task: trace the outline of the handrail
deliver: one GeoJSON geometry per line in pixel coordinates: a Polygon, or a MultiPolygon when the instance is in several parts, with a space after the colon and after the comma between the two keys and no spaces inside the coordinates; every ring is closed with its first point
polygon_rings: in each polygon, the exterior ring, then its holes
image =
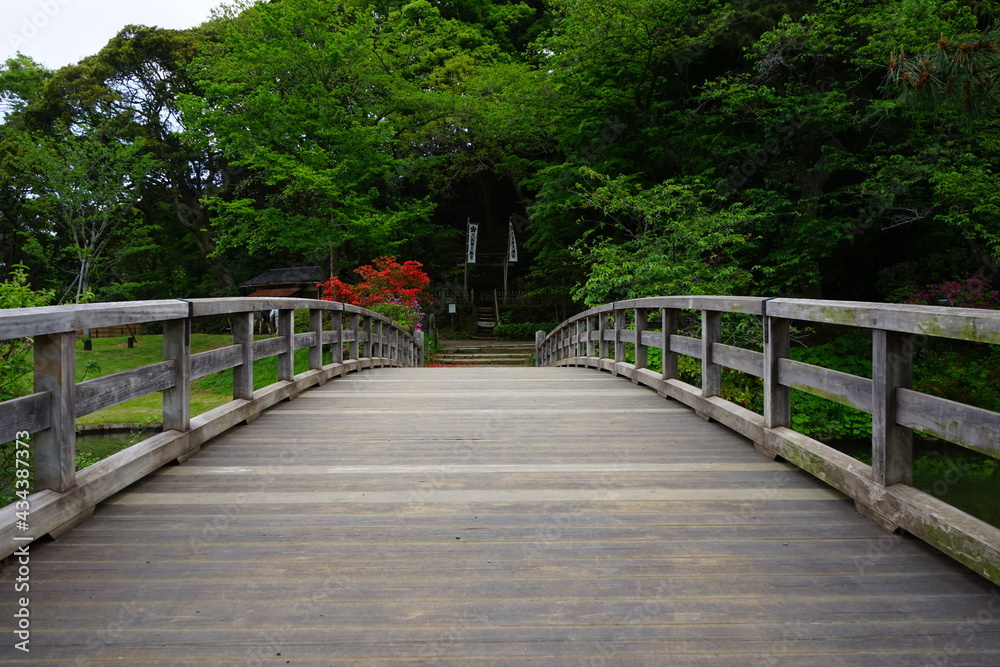
{"type": "Polygon", "coordinates": [[[0,310],[0,340],[33,338],[35,394],[0,403],[0,443],[16,441],[34,462],[34,487],[23,501],[0,508],[0,558],[8,556],[29,541],[46,534],[57,537],[91,516],[96,504],[173,460],[183,461],[196,453],[202,444],[236,424],[252,421],[264,410],[311,387],[347,373],[381,366],[423,366],[423,332],[412,335],[378,313],[348,304],[311,299],[237,298],[126,302],[0,310]],[[78,472],[75,468],[75,418],[153,392],[163,392],[163,431],[78,472]],[[142,323],[163,323],[163,362],[79,383],[75,382],[76,330],[142,323]],[[200,416],[190,416],[190,381],[230,367],[234,370],[233,400],[200,416]],[[229,316],[234,340],[230,346],[192,355],[190,341],[192,319],[209,316],[229,316]],[[253,361],[273,356],[278,357],[278,382],[254,391],[253,361]],[[253,340],[254,312],[278,310],[278,335],[272,339],[253,340]],[[310,332],[294,334],[294,310],[309,309],[310,332]],[[309,348],[309,371],[294,374],[294,350],[309,348]],[[31,507],[27,529],[18,529],[18,510],[31,507]],[[323,345],[330,345],[333,363],[323,365],[323,345]]]}
{"type": "Polygon", "coordinates": [[[912,390],[911,385],[913,349],[917,336],[940,337],[1000,345],[1000,311],[949,307],[752,297],[685,296],[645,298],[606,304],[575,315],[550,332],[536,333],[536,364],[540,366],[581,366],[612,372],[690,406],[703,418],[716,420],[749,438],[766,456],[784,458],[853,498],[860,512],[888,530],[902,529],[929,543],[996,583],[1000,584],[1000,530],[912,486],[912,429],[917,429],[969,449],[1000,459],[1000,414],[912,390]],[[793,388],[860,409],[872,415],[872,463],[871,467],[791,428],[790,392],[793,388]],[[790,359],[790,326],[793,321],[834,324],[872,331],[873,378],[864,378],[790,359]],[[763,415],[721,398],[721,367],[736,369],[764,379],[763,415]],[[764,337],[763,353],[722,344],[722,313],[749,313],[761,317],[764,337]],[[677,356],[683,354],[702,360],[701,389],[678,379],[677,356]],[[678,335],[678,318],[681,310],[701,310],[702,328],[701,339],[678,335]],[[661,373],[647,369],[649,347],[664,351],[661,373]],[[649,316],[654,310],[660,313],[659,331],[650,331],[649,316]],[[626,361],[627,345],[634,346],[634,364],[626,361]]]}

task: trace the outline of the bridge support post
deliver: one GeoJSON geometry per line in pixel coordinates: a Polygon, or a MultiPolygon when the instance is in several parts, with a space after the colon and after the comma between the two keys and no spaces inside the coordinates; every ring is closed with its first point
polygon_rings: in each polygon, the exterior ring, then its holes
{"type": "Polygon", "coordinates": [[[332,363],[343,363],[344,357],[344,351],[343,346],[344,340],[343,315],[343,311],[334,311],[331,315],[333,338],[331,353],[332,363]]]}
{"type": "Polygon", "coordinates": [[[253,396],[253,363],[254,359],[253,340],[253,313],[248,311],[243,313],[234,313],[232,320],[234,344],[242,346],[241,357],[241,364],[233,368],[233,398],[250,400],[253,396]]]}
{"type": "MultiPolygon", "coordinates": [[[[609,316],[608,312],[601,312],[599,316],[598,358],[600,359],[604,359],[608,357],[608,341],[606,335],[607,330],[608,332],[609,316]]],[[[601,368],[599,364],[597,368],[601,368]]]]}
{"type": "Polygon", "coordinates": [[[324,313],[322,310],[310,309],[310,330],[314,333],[315,339],[315,345],[309,349],[309,366],[311,370],[321,370],[323,366],[323,317],[324,313]]]}
{"type": "Polygon", "coordinates": [[[278,315],[278,335],[284,339],[283,348],[282,352],[278,356],[278,380],[291,381],[294,379],[294,311],[289,309],[280,309],[278,315]]]}
{"type": "Polygon", "coordinates": [[[416,367],[422,367],[425,365],[424,350],[424,331],[417,331],[414,335],[416,350],[416,367]]]}
{"type": "Polygon", "coordinates": [[[174,361],[174,385],[162,392],[163,408],[163,431],[174,430],[186,433],[190,428],[190,378],[191,374],[190,345],[191,321],[187,318],[166,321],[164,325],[163,346],[163,361],[174,361]]]}
{"type": "Polygon", "coordinates": [[[75,413],[76,401],[75,366],[76,351],[75,331],[36,336],[34,340],[34,392],[49,392],[50,424],[48,428],[38,432],[33,439],[34,483],[35,490],[50,489],[57,492],[63,492],[75,485],[75,413]]]}
{"type": "Polygon", "coordinates": [[[661,348],[663,352],[662,357],[662,376],[664,380],[677,378],[678,374],[678,353],[672,350],[670,346],[671,342],[671,336],[676,335],[678,329],[679,313],[678,309],[672,308],[663,308],[661,311],[661,330],[662,337],[661,348]]]}
{"type": "MultiPolygon", "coordinates": [[[[635,369],[644,369],[648,367],[648,348],[643,342],[643,333],[648,329],[649,323],[649,309],[643,308],[637,308],[635,311],[635,335],[636,339],[635,346],[635,369]]],[[[638,383],[638,375],[635,382],[638,383]]]]}
{"type": "Polygon", "coordinates": [[[544,366],[543,359],[543,348],[546,332],[538,330],[535,335],[535,366],[540,367],[544,366]]]}
{"type": "Polygon", "coordinates": [[[899,388],[910,388],[912,379],[912,357],[913,343],[911,334],[874,329],[873,333],[872,438],[872,470],[875,481],[884,486],[899,484],[912,485],[912,430],[896,423],[896,395],[899,388]]]}
{"type": "Polygon", "coordinates": [[[715,363],[713,359],[713,344],[721,342],[721,330],[722,312],[716,311],[702,310],[702,317],[702,396],[706,398],[721,395],[721,366],[715,363]]]}
{"type": "MultiPolygon", "coordinates": [[[[615,349],[614,354],[614,359],[616,363],[624,362],[626,358],[626,343],[622,335],[625,328],[626,315],[626,311],[616,309],[614,312],[615,349]]],[[[614,374],[617,375],[617,368],[614,374]]]]}
{"type": "Polygon", "coordinates": [[[790,389],[778,382],[780,360],[790,357],[790,323],[788,319],[764,316],[765,333],[764,352],[764,412],[765,426],[769,428],[786,427],[790,425],[790,389]]]}

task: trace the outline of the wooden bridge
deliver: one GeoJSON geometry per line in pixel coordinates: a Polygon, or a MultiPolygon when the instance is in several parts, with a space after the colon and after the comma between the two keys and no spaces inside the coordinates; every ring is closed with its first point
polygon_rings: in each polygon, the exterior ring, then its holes
{"type": "Polygon", "coordinates": [[[23,502],[0,510],[0,542],[6,555],[0,604],[0,659],[6,664],[329,664],[1000,665],[1000,531],[909,486],[909,428],[918,428],[997,456],[998,416],[907,389],[912,337],[931,334],[1000,343],[998,313],[952,309],[704,297],[616,303],[579,315],[538,341],[539,368],[420,368],[421,342],[372,313],[341,304],[280,299],[100,305],[0,312],[0,339],[34,335],[37,394],[0,404],[0,440],[20,440],[34,464],[34,488],[23,502]],[[156,390],[164,392],[164,432],[77,473],[72,468],[75,417],[156,390]],[[73,382],[73,332],[79,327],[163,321],[164,363],[79,384],[73,382]],[[873,412],[873,466],[850,459],[789,429],[787,391],[794,386],[873,412]],[[856,378],[787,359],[790,320],[846,321],[873,331],[874,377],[856,378]],[[234,401],[201,416],[188,415],[188,381],[225,368],[234,369],[234,401]],[[766,412],[759,416],[718,397],[722,365],[763,377],[766,412]],[[227,313],[233,322],[233,346],[192,356],[186,342],[193,318],[227,313]],[[722,344],[725,311],[761,316],[768,337],[762,353],[722,344]],[[252,311],[280,308],[279,337],[252,341],[252,311]],[[251,360],[277,355],[280,382],[254,392],[251,360]],[[678,353],[702,360],[701,388],[677,380],[678,353]],[[677,324],[692,309],[701,311],[701,338],[679,336],[677,324]],[[292,353],[309,347],[311,371],[292,373],[292,353]],[[294,308],[310,309],[310,332],[293,332],[294,308]],[[662,350],[661,370],[648,370],[649,348],[662,350]]]}

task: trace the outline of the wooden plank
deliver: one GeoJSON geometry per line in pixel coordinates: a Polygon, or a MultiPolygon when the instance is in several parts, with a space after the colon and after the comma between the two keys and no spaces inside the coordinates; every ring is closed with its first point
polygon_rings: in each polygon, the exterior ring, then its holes
{"type": "Polygon", "coordinates": [[[269,338],[261,339],[253,341],[253,357],[254,361],[280,355],[285,351],[288,345],[286,337],[276,336],[269,338]]]}
{"type": "Polygon", "coordinates": [[[175,385],[175,361],[166,361],[82,382],[77,385],[76,418],[81,417],[129,400],[167,389],[175,385]]]}
{"type": "Polygon", "coordinates": [[[701,345],[702,340],[680,335],[674,334],[670,336],[670,348],[671,352],[691,356],[700,359],[702,355],[701,345]]]}
{"type": "Polygon", "coordinates": [[[993,310],[898,304],[877,304],[862,302],[785,299],[775,299],[768,302],[768,313],[776,317],[857,327],[888,330],[919,335],[935,336],[990,343],[1000,343],[1000,311],[993,310]]]}
{"type": "Polygon", "coordinates": [[[190,425],[191,357],[190,337],[191,333],[191,320],[186,318],[179,320],[171,320],[165,323],[163,342],[165,362],[171,363],[170,386],[164,388],[162,415],[163,430],[187,431],[190,425]]]}
{"type": "Polygon", "coordinates": [[[870,413],[872,412],[872,380],[784,358],[778,361],[778,381],[781,385],[792,388],[870,413]]]}
{"type": "Polygon", "coordinates": [[[873,381],[871,386],[872,424],[872,465],[874,480],[885,486],[896,484],[912,484],[912,431],[897,423],[897,393],[900,388],[910,388],[912,380],[912,363],[913,349],[912,338],[909,334],[880,330],[872,331],[873,339],[873,381]]]}
{"type": "Polygon", "coordinates": [[[1000,457],[1000,414],[938,397],[932,396],[905,388],[899,388],[896,393],[896,418],[898,423],[909,428],[922,431],[993,457],[1000,457]]]}
{"type": "Polygon", "coordinates": [[[34,336],[34,393],[44,393],[48,398],[49,427],[37,433],[33,440],[34,488],[61,492],[75,485],[75,411],[77,407],[77,386],[75,380],[76,355],[75,336],[73,330],[55,334],[34,336]]]}
{"type": "Polygon", "coordinates": [[[791,411],[790,404],[790,392],[788,386],[780,381],[780,366],[789,360],[790,348],[790,323],[788,319],[776,318],[768,314],[764,316],[765,337],[763,369],[764,391],[764,423],[767,428],[785,427],[790,426],[791,411]]]}
{"type": "Polygon", "coordinates": [[[191,355],[191,380],[198,379],[220,371],[229,369],[240,365],[242,358],[242,346],[238,345],[229,346],[191,355]]]}
{"type": "Polygon", "coordinates": [[[711,353],[716,364],[744,372],[759,378],[763,378],[764,360],[764,353],[714,342],[711,353]]]}
{"type": "Polygon", "coordinates": [[[240,351],[240,363],[233,368],[233,399],[249,400],[253,398],[254,387],[253,372],[253,364],[255,357],[255,351],[253,331],[253,312],[234,314],[232,318],[233,338],[234,346],[238,346],[240,351]]]}
{"type": "Polygon", "coordinates": [[[702,371],[701,389],[704,397],[717,396],[721,394],[721,369],[712,356],[713,346],[721,341],[722,312],[706,310],[702,312],[702,333],[700,343],[701,349],[702,371]]]}
{"type": "Polygon", "coordinates": [[[21,432],[36,433],[50,426],[50,397],[47,393],[43,392],[14,399],[0,403],[0,443],[13,441],[17,433],[21,432]]]}
{"type": "MultiPolygon", "coordinates": [[[[312,331],[311,332],[294,334],[292,341],[292,345],[294,350],[309,348],[313,348],[315,346],[315,342],[318,338],[316,332],[312,331]]],[[[320,311],[312,311],[315,312],[322,312],[320,311]]]]}
{"type": "Polygon", "coordinates": [[[188,306],[185,302],[171,300],[167,301],[143,301],[51,306],[0,310],[0,340],[55,334],[63,332],[102,327],[162,321],[188,317],[188,306]]]}

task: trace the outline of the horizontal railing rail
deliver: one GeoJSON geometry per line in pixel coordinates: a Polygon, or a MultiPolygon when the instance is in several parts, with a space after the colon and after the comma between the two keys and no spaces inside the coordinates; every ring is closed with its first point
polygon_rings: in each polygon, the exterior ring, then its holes
{"type": "Polygon", "coordinates": [[[5,557],[31,540],[47,534],[57,537],[89,517],[99,502],[171,461],[183,461],[196,453],[202,444],[236,424],[250,422],[270,406],[347,373],[376,367],[424,365],[422,332],[411,335],[380,314],[348,304],[317,300],[286,298],[228,298],[110,303],[0,310],[0,340],[31,338],[33,344],[35,393],[0,403],[0,443],[14,442],[20,457],[33,463],[33,483],[29,489],[27,466],[17,467],[19,500],[0,509],[0,557],[5,557]],[[162,432],[76,472],[76,418],[155,392],[163,394],[162,432]],[[163,361],[83,382],[76,382],[76,332],[81,329],[159,323],[163,326],[163,361]],[[231,402],[197,416],[190,416],[190,381],[232,368],[234,393],[231,402]],[[189,341],[194,318],[226,315],[230,320],[234,344],[192,355],[189,341]],[[255,391],[253,361],[277,356],[278,382],[255,391]],[[253,334],[254,312],[278,310],[277,336],[255,341],[253,334]],[[309,332],[294,333],[294,310],[309,310],[309,332]],[[309,371],[294,374],[294,351],[309,349],[309,371]],[[332,362],[324,365],[323,346],[329,346],[332,362]],[[25,521],[25,508],[30,508],[30,521],[25,521]]]}
{"type": "Polygon", "coordinates": [[[607,304],[573,316],[550,333],[536,333],[536,363],[540,366],[581,366],[603,370],[625,377],[694,408],[700,416],[720,422],[750,439],[765,455],[786,459],[853,498],[860,512],[889,530],[905,529],[993,581],[1000,584],[1000,530],[912,486],[913,429],[989,456],[1000,458],[1000,414],[913,390],[911,384],[914,343],[921,335],[1000,345],[1000,311],[946,307],[811,300],[705,296],[646,298],[607,304]],[[868,412],[872,420],[872,462],[870,466],[793,429],[790,392],[792,388],[868,412]],[[861,377],[790,359],[791,325],[795,321],[869,329],[872,337],[872,378],[861,377]],[[721,368],[731,368],[763,379],[764,413],[754,412],[722,398],[721,368]],[[763,352],[722,344],[722,314],[745,313],[760,316],[763,333],[763,352]],[[701,388],[678,380],[678,354],[701,359],[701,388]],[[692,338],[678,334],[681,311],[701,311],[701,338],[692,338]],[[662,350],[662,369],[658,373],[647,368],[649,348],[662,350]],[[659,321],[651,327],[650,314],[659,313],[659,321]],[[635,361],[626,361],[629,344],[635,361]]]}

